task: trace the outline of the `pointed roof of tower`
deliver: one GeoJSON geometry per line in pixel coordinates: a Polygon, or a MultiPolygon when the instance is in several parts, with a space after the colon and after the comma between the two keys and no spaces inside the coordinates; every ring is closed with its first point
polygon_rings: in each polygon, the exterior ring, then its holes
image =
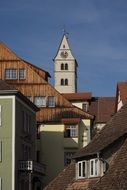
{"type": "Polygon", "coordinates": [[[56,58],[59,52],[60,50],[60,52],[65,51],[69,51],[71,55],[72,59],[74,59],[76,63],[77,67],[78,66],[77,62],[73,55],[69,45],[68,39],[67,32],[64,31],[63,35],[61,40],[56,54],[53,60],[53,62],[56,58]]]}

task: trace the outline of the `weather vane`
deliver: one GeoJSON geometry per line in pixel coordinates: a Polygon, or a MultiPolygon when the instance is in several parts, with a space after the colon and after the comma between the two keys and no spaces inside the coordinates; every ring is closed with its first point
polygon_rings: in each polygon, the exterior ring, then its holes
{"type": "Polygon", "coordinates": [[[63,29],[63,33],[67,38],[69,34],[66,30],[64,25],[63,29]]]}

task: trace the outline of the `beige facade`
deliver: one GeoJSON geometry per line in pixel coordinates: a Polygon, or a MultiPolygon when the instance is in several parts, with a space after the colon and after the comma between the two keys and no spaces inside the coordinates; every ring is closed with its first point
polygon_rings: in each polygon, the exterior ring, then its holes
{"type": "Polygon", "coordinates": [[[73,55],[72,54],[71,49],[70,49],[66,35],[63,36],[63,37],[60,45],[56,55],[54,59],[54,85],[55,89],[59,91],[61,93],[75,93],[77,90],[77,63],[73,55]]]}
{"type": "MultiPolygon", "coordinates": [[[[75,125],[77,129],[77,135],[71,135],[74,137],[65,136],[66,124],[48,124],[40,125],[40,140],[37,141],[40,141],[41,162],[44,162],[47,166],[46,173],[46,177],[45,184],[47,184],[58,175],[59,172],[62,171],[69,162],[73,154],[79,149],[87,145],[90,141],[90,120],[88,119],[84,119],[79,122],[79,123],[75,125]]],[[[74,124],[69,124],[70,126],[74,126],[74,124]]]]}

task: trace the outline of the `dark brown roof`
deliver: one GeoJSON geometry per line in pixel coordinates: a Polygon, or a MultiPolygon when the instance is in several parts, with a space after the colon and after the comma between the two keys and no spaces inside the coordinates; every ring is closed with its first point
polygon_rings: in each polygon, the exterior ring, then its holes
{"type": "Polygon", "coordinates": [[[62,121],[62,119],[67,119],[71,118],[72,120],[76,118],[81,119],[93,119],[93,116],[74,106],[72,107],[61,107],[45,108],[40,108],[40,112],[37,113],[37,121],[45,123],[48,122],[56,122],[61,123],[62,121]]]}
{"type": "Polygon", "coordinates": [[[80,122],[82,120],[79,118],[62,118],[61,122],[62,120],[62,123],[67,124],[71,124],[69,123],[73,124],[76,124],[80,122]]]}
{"type": "Polygon", "coordinates": [[[14,86],[10,85],[9,85],[4,81],[0,80],[0,90],[16,90],[16,88],[14,86]]]}
{"type": "Polygon", "coordinates": [[[104,176],[100,178],[99,182],[96,184],[96,188],[93,190],[127,190],[127,165],[126,161],[127,155],[127,138],[124,143],[121,147],[116,153],[113,157],[110,163],[109,168],[104,176]]]}
{"type": "Polygon", "coordinates": [[[91,190],[91,188],[93,188],[99,179],[100,178],[94,178],[82,180],[76,180],[75,177],[75,163],[73,160],[72,163],[61,172],[59,174],[51,183],[48,183],[50,184],[43,189],[46,190],[91,190]]]}
{"type": "Polygon", "coordinates": [[[92,190],[96,185],[96,184],[100,178],[93,178],[89,179],[85,179],[75,180],[70,183],[67,187],[66,190],[92,190]]]}
{"type": "Polygon", "coordinates": [[[66,93],[62,94],[64,97],[70,101],[79,101],[90,100],[92,95],[91,92],[83,92],[81,93],[66,93]]]}
{"type": "Polygon", "coordinates": [[[119,82],[117,86],[118,87],[118,91],[120,91],[120,96],[123,104],[125,104],[127,101],[127,82],[119,82]]]}
{"type": "Polygon", "coordinates": [[[110,120],[104,127],[93,139],[88,145],[80,150],[75,154],[75,158],[80,157],[86,156],[90,155],[95,154],[100,151],[104,149],[104,148],[108,146],[116,140],[126,133],[127,133],[127,104],[125,104],[110,120]]]}
{"type": "Polygon", "coordinates": [[[95,116],[95,119],[96,123],[106,123],[108,120],[109,122],[109,120],[114,113],[115,111],[115,97],[98,97],[96,98],[92,98],[92,99],[89,109],[89,113],[90,113],[95,116]]]}

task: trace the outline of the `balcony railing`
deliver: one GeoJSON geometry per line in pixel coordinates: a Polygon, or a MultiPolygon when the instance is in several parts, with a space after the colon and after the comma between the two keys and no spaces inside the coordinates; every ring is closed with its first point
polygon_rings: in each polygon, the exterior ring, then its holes
{"type": "Polygon", "coordinates": [[[43,164],[33,161],[20,161],[19,164],[19,170],[22,171],[28,171],[41,173],[41,174],[45,175],[46,171],[46,166],[43,164]]]}

